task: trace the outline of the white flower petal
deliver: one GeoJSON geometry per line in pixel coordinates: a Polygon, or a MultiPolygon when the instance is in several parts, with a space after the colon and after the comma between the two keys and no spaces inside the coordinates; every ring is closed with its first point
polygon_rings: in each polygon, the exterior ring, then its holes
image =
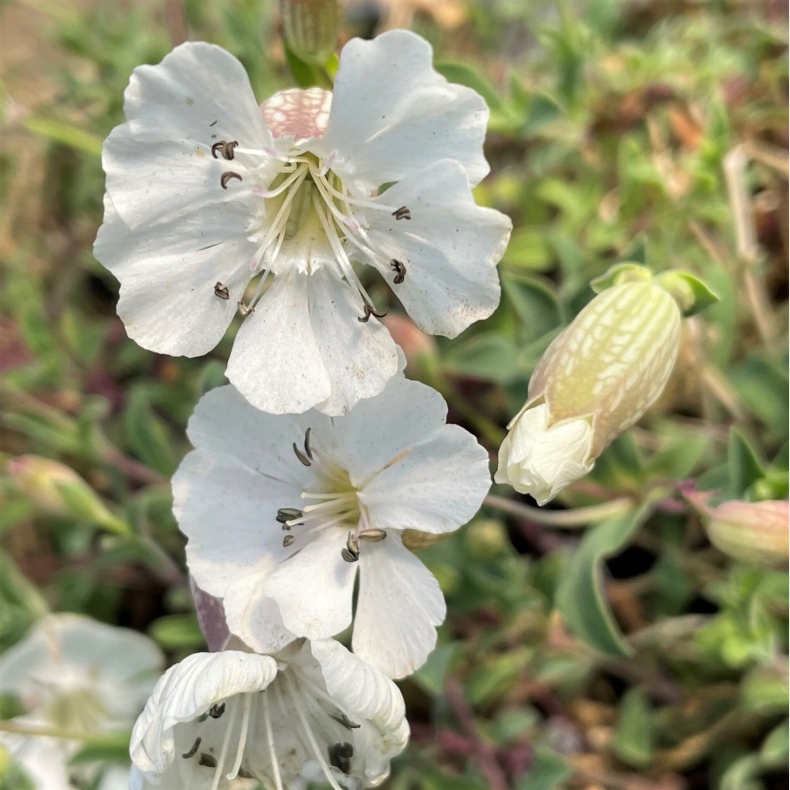
{"type": "Polygon", "coordinates": [[[308,299],[308,276],[292,273],[275,277],[274,282],[259,302],[254,313],[248,316],[238,333],[231,353],[226,374],[230,381],[254,407],[273,414],[300,413],[328,399],[332,393],[332,387],[310,319],[308,299]]]}
{"type": "Polygon", "coordinates": [[[395,344],[386,328],[373,317],[366,323],[360,323],[361,309],[351,287],[325,267],[311,275],[309,283],[310,319],[318,343],[324,366],[332,382],[332,395],[317,407],[323,413],[336,416],[348,413],[359,400],[372,397],[382,391],[390,378],[398,372],[398,357],[395,344]]]}
{"type": "Polygon", "coordinates": [[[273,599],[261,594],[261,587],[265,578],[264,574],[259,575],[251,574],[228,586],[224,603],[229,614],[227,620],[230,630],[252,649],[260,653],[273,653],[282,649],[297,637],[289,631],[284,626],[278,605],[273,599]]]}
{"type": "Polygon", "coordinates": [[[410,453],[374,478],[360,494],[360,500],[367,506],[371,522],[377,528],[403,529],[410,528],[431,533],[441,533],[453,531],[469,521],[478,510],[491,485],[487,451],[479,445],[473,436],[459,426],[447,425],[430,441],[415,447],[410,453]]]}
{"type": "Polygon", "coordinates": [[[309,649],[319,664],[328,693],[357,719],[368,719],[381,729],[402,730],[405,717],[405,705],[401,694],[396,685],[385,675],[348,650],[340,643],[332,639],[310,641],[309,649]]]}
{"type": "MultiPolygon", "coordinates": [[[[21,767],[33,790],[73,790],[68,771],[68,751],[66,742],[54,738],[30,737],[0,732],[0,753],[4,747],[11,756],[21,767]]],[[[20,724],[26,723],[17,719],[20,724]]]]}
{"type": "MultiPolygon", "coordinates": [[[[130,226],[168,220],[207,205],[214,205],[236,199],[238,181],[224,191],[219,182],[221,173],[234,169],[233,163],[211,156],[213,142],[232,140],[247,148],[271,148],[273,140],[263,121],[244,69],[238,60],[220,47],[200,42],[190,42],[177,47],[157,66],[139,66],[133,73],[125,93],[125,111],[129,122],[116,128],[106,140],[102,160],[107,179],[107,188],[121,217],[130,226]]],[[[238,156],[239,164],[254,165],[260,161],[238,156]]]]}
{"type": "Polygon", "coordinates": [[[436,627],[442,623],[446,614],[446,605],[438,582],[418,558],[403,546],[399,534],[391,533],[380,543],[366,544],[360,562],[360,587],[352,643],[354,653],[361,659],[391,678],[402,678],[412,673],[423,664],[436,644],[436,627]]]}
{"type": "Polygon", "coordinates": [[[452,157],[460,163],[470,184],[476,185],[489,171],[482,148],[489,111],[482,97],[470,88],[449,83],[432,68],[432,49],[424,39],[408,31],[396,30],[379,35],[372,42],[354,38],[343,49],[333,91],[333,99],[326,134],[310,147],[324,157],[336,152],[333,169],[343,177],[364,182],[371,189],[386,182],[397,181],[443,158],[452,157]]]}
{"type": "Polygon", "coordinates": [[[267,414],[255,408],[232,386],[228,385],[211,390],[201,398],[188,424],[187,435],[194,446],[214,453],[225,453],[232,456],[251,469],[264,475],[268,474],[301,488],[312,475],[299,461],[293,450],[293,442],[299,446],[303,443],[306,426],[301,425],[299,419],[267,414]]]}
{"type": "Polygon", "coordinates": [[[428,441],[444,427],[447,414],[447,405],[440,394],[426,385],[397,376],[391,379],[382,393],[373,398],[360,401],[350,413],[341,420],[335,420],[338,445],[336,453],[339,462],[348,470],[352,483],[358,486],[402,453],[419,444],[428,441]]]}
{"type": "Polygon", "coordinates": [[[228,588],[245,575],[262,571],[272,566],[277,551],[282,552],[282,532],[276,520],[277,510],[290,502],[299,501],[300,489],[254,471],[231,456],[198,449],[186,455],[172,481],[175,514],[181,530],[189,539],[186,551],[190,570],[199,586],[212,595],[222,598],[227,594],[228,588]]]}
{"type": "Polygon", "coordinates": [[[232,651],[216,653],[200,653],[191,655],[168,670],[160,679],[133,730],[130,747],[130,753],[134,764],[141,772],[162,774],[175,757],[175,739],[173,729],[177,724],[189,722],[207,712],[211,705],[234,695],[264,690],[277,676],[277,662],[271,657],[232,651]]]}
{"type": "Polygon", "coordinates": [[[327,529],[319,532],[299,551],[286,560],[278,564],[275,570],[262,582],[262,593],[277,601],[285,627],[296,635],[316,639],[331,637],[348,626],[352,618],[352,598],[357,563],[349,563],[342,559],[341,551],[345,544],[342,531],[335,529],[327,529]]]}
{"type": "Polygon", "coordinates": [[[0,691],[19,695],[28,709],[40,707],[72,691],[75,686],[81,686],[95,693],[107,712],[108,722],[115,726],[125,726],[132,721],[147,697],[165,661],[161,651],[152,640],[136,632],[103,624],[83,616],[71,614],[53,614],[40,619],[27,637],[6,651],[0,658],[0,691]],[[41,678],[47,678],[47,683],[42,685],[41,678]]]}
{"type": "Polygon", "coordinates": [[[454,337],[474,322],[489,317],[499,304],[500,288],[496,265],[505,251],[512,227],[510,219],[500,212],[476,204],[460,166],[455,161],[445,160],[394,185],[379,200],[388,205],[405,206],[410,210],[411,220],[398,220],[388,212],[365,210],[372,248],[379,254],[373,263],[388,281],[416,325],[424,332],[454,337]],[[405,264],[406,272],[402,283],[394,284],[395,273],[389,263],[393,259],[405,264]]]}
{"type": "Polygon", "coordinates": [[[199,209],[190,215],[168,222],[147,225],[131,230],[120,218],[110,197],[106,193],[104,222],[99,231],[94,247],[95,257],[120,280],[121,288],[117,310],[129,336],[146,349],[165,354],[191,357],[203,355],[215,347],[224,334],[237,311],[237,306],[252,275],[248,266],[255,250],[244,234],[244,207],[226,205],[199,209]],[[214,288],[218,282],[228,289],[229,299],[218,298],[214,288]]]}

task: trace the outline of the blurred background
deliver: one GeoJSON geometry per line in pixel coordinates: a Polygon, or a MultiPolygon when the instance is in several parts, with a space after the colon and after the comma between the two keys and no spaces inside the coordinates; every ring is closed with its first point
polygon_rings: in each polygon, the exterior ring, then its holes
{"type": "MultiPolygon", "coordinates": [[[[469,428],[493,454],[525,396],[530,374],[547,345],[593,296],[588,281],[622,259],[692,271],[719,293],[720,303],[686,323],[678,366],[664,396],[643,420],[604,453],[592,474],[567,489],[546,513],[504,486],[468,527],[420,552],[447,595],[449,614],[429,664],[401,684],[413,730],[411,746],[394,764],[390,790],[593,790],[754,790],[787,786],[788,707],[786,521],[775,556],[760,564],[742,561],[753,525],[743,524],[733,545],[715,548],[707,537],[708,520],[683,492],[717,489],[726,500],[787,500],[788,483],[788,113],[787,3],[780,0],[383,0],[348,3],[341,40],[394,27],[411,27],[434,44],[437,67],[448,79],[475,87],[492,108],[486,152],[493,169],[475,195],[514,219],[514,236],[500,268],[504,300],[495,315],[452,342],[424,337],[408,322],[383,280],[371,281],[376,304],[390,307],[389,326],[409,359],[408,374],[439,389],[451,405],[451,420],[469,428]],[[610,519],[650,494],[648,515],[613,533],[610,519]]],[[[183,541],[170,511],[169,479],[188,448],[183,429],[200,395],[221,382],[236,325],[209,357],[193,360],[156,356],[128,340],[114,309],[118,283],[92,256],[103,191],[101,141],[122,118],[123,91],[134,66],[155,62],[186,38],[217,42],[243,61],[260,102],[276,90],[323,79],[284,47],[278,5],[270,0],[0,0],[0,651],[12,650],[54,613],[75,613],[146,635],[169,663],[204,647],[185,578],[183,541]]],[[[94,718],[73,725],[57,783],[51,758],[35,757],[45,779],[35,779],[14,738],[25,738],[25,701],[6,683],[0,654],[0,789],[96,788],[124,771],[130,725],[94,718]]],[[[57,719],[47,719],[51,735],[65,732],[57,719]]]]}

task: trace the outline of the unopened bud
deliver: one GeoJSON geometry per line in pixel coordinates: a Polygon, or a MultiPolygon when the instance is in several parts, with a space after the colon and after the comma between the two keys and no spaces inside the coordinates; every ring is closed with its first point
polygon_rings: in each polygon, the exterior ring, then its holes
{"type": "Polygon", "coordinates": [[[402,534],[402,541],[404,546],[411,551],[418,551],[433,545],[449,537],[449,533],[429,533],[413,529],[405,529],[402,534]]]}
{"type": "Polygon", "coordinates": [[[500,448],[496,482],[511,484],[518,492],[531,494],[541,506],[549,501],[571,482],[588,473],[605,447],[640,418],[661,393],[673,369],[679,346],[681,311],[671,295],[652,281],[648,269],[628,264],[611,282],[550,345],[532,375],[526,404],[509,425],[510,432],[500,448]]]}
{"type": "Polygon", "coordinates": [[[83,520],[120,534],[128,533],[129,529],[125,523],[110,512],[90,486],[72,469],[54,460],[27,454],[8,461],[7,470],[18,489],[22,493],[42,509],[53,514],[83,520]]]}
{"type": "Polygon", "coordinates": [[[465,546],[472,555],[481,559],[491,559],[498,556],[506,549],[509,544],[506,532],[503,526],[498,520],[480,519],[471,523],[466,529],[464,535],[465,546]]]}
{"type": "Polygon", "coordinates": [[[731,557],[762,565],[773,566],[782,566],[787,564],[790,552],[789,543],[789,530],[790,506],[788,502],[775,500],[756,502],[728,501],[711,510],[706,528],[709,539],[717,548],[731,557]]]}
{"type": "Polygon", "coordinates": [[[343,19],[343,12],[339,0],[280,0],[284,37],[291,51],[302,60],[311,64],[323,66],[335,51],[343,19]]]}

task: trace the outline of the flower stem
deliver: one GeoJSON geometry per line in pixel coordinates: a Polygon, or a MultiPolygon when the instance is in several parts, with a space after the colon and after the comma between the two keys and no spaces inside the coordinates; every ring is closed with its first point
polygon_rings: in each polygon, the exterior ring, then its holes
{"type": "Polygon", "coordinates": [[[520,503],[506,498],[494,495],[487,495],[484,501],[486,505],[524,518],[544,526],[567,528],[575,528],[605,520],[611,517],[624,514],[634,506],[634,501],[628,497],[623,497],[596,505],[567,510],[550,511],[520,503]]]}

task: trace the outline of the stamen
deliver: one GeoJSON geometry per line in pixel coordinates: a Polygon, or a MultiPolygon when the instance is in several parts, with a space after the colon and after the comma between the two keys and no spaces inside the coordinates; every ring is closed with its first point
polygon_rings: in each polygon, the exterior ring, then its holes
{"type": "Polygon", "coordinates": [[[228,142],[224,141],[220,141],[213,144],[211,150],[213,158],[217,159],[217,151],[219,149],[224,159],[229,160],[234,160],[234,150],[238,145],[238,141],[232,141],[228,142]]]}
{"type": "Polygon", "coordinates": [[[367,208],[392,212],[397,211],[396,207],[389,205],[379,203],[372,199],[367,200],[358,198],[353,198],[345,192],[341,192],[336,189],[324,178],[322,181],[325,189],[333,196],[347,203],[367,208]]]}
{"type": "Polygon", "coordinates": [[[278,196],[280,194],[290,187],[303,171],[307,169],[305,165],[300,165],[289,177],[273,190],[266,190],[255,188],[251,190],[254,195],[268,199],[278,196]]]}
{"type": "Polygon", "coordinates": [[[309,467],[312,465],[310,458],[305,455],[297,446],[295,442],[292,445],[294,452],[299,460],[304,466],[309,467]]]}
{"type": "Polygon", "coordinates": [[[294,684],[288,674],[285,674],[286,681],[291,689],[293,702],[304,729],[307,738],[321,767],[328,782],[334,790],[342,790],[334,776],[322,753],[307,719],[304,708],[294,684]]]}
{"type": "Polygon", "coordinates": [[[212,705],[209,710],[209,714],[212,718],[217,719],[221,717],[225,711],[226,706],[225,701],[221,703],[212,705]]]}
{"type": "Polygon", "coordinates": [[[227,190],[227,185],[230,180],[234,178],[240,180],[238,181],[243,181],[242,176],[235,172],[229,171],[223,173],[220,180],[220,183],[223,190],[227,190]]]}
{"type": "Polygon", "coordinates": [[[303,517],[303,512],[296,508],[282,508],[277,511],[276,521],[281,524],[285,524],[290,520],[299,519],[303,517]]]}
{"type": "Polygon", "coordinates": [[[228,751],[230,738],[234,722],[232,718],[228,723],[220,754],[211,788],[211,790],[217,790],[221,777],[228,751]]]}
{"type": "Polygon", "coordinates": [[[252,700],[252,694],[246,694],[243,714],[237,751],[234,763],[232,769],[226,776],[227,780],[232,780],[236,778],[240,769],[247,738],[252,700]]]}
{"type": "Polygon", "coordinates": [[[310,444],[310,439],[312,428],[308,427],[305,433],[304,445],[305,453],[310,460],[313,460],[313,456],[310,444]]]}
{"type": "Polygon", "coordinates": [[[279,763],[277,756],[270,715],[268,704],[268,697],[265,691],[262,699],[265,728],[266,734],[275,785],[275,790],[284,790],[281,777],[279,763]]]}
{"type": "Polygon", "coordinates": [[[361,724],[356,723],[351,720],[342,712],[338,714],[329,714],[331,718],[350,730],[361,728],[361,724]]]}
{"type": "Polygon", "coordinates": [[[239,308],[242,315],[246,315],[249,313],[254,311],[257,301],[262,293],[263,287],[268,278],[271,273],[271,269],[266,269],[262,274],[252,298],[247,306],[243,306],[241,302],[239,304],[239,308]]]}
{"type": "Polygon", "coordinates": [[[375,528],[362,530],[357,537],[363,541],[372,542],[380,542],[386,538],[387,534],[386,530],[375,528]]]}
{"type": "Polygon", "coordinates": [[[411,215],[409,210],[406,206],[402,206],[391,213],[393,217],[394,216],[396,220],[400,220],[404,219],[407,220],[411,220],[411,215]]]}
{"type": "Polygon", "coordinates": [[[187,759],[191,758],[196,754],[202,740],[202,737],[197,737],[193,745],[189,751],[182,754],[182,758],[187,759]]]}
{"type": "Polygon", "coordinates": [[[229,300],[229,289],[219,281],[214,285],[214,294],[218,297],[224,300],[229,300]]]}
{"type": "Polygon", "coordinates": [[[406,268],[404,264],[396,259],[391,259],[390,264],[391,268],[397,273],[393,281],[396,284],[400,284],[404,281],[406,273],[406,268]]]}
{"type": "Polygon", "coordinates": [[[365,303],[364,308],[364,316],[358,317],[358,321],[362,323],[366,323],[370,320],[371,316],[375,316],[376,318],[380,318],[385,317],[388,313],[388,311],[378,312],[373,309],[369,304],[365,303]]]}
{"type": "Polygon", "coordinates": [[[337,157],[337,151],[332,151],[327,157],[318,173],[319,177],[324,178],[328,172],[331,168],[335,161],[337,157]]]}
{"type": "Polygon", "coordinates": [[[349,775],[351,770],[351,758],[354,752],[353,745],[347,742],[328,745],[328,751],[330,764],[334,767],[338,768],[344,775],[349,775]]]}
{"type": "Polygon", "coordinates": [[[358,561],[360,555],[359,546],[354,537],[353,533],[349,532],[348,535],[346,547],[341,550],[341,555],[344,560],[348,562],[354,562],[358,561]]]}
{"type": "Polygon", "coordinates": [[[293,543],[295,539],[294,535],[289,534],[284,537],[282,545],[285,548],[289,547],[293,543]]]}

